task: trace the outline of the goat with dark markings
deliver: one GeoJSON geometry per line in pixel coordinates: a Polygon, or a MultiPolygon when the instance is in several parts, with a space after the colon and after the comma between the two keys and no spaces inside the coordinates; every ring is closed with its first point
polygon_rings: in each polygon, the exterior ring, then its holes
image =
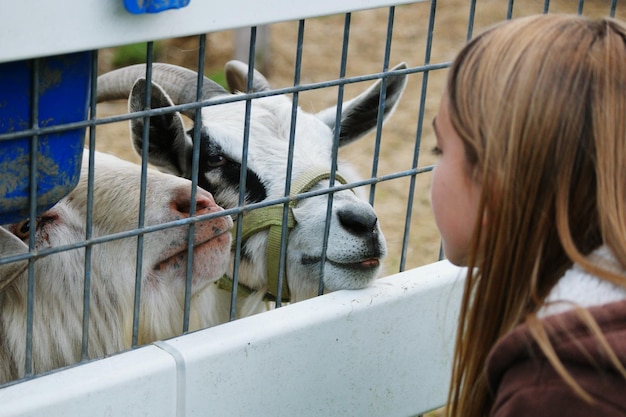
{"type": "MultiPolygon", "coordinates": [[[[378,219],[372,207],[348,189],[334,193],[327,248],[322,251],[326,220],[327,194],[301,200],[290,210],[295,226],[289,231],[285,264],[287,286],[283,287],[282,294],[289,293],[291,303],[317,295],[323,278],[324,291],[364,288],[378,276],[387,248],[378,219]]],[[[150,116],[148,161],[162,170],[185,178],[191,178],[193,138],[198,136],[200,154],[198,184],[213,194],[217,203],[225,208],[236,208],[239,203],[239,190],[245,131],[245,101],[235,101],[214,105],[210,103],[248,89],[248,66],[233,60],[225,66],[230,92],[204,76],[201,101],[207,101],[201,111],[202,121],[186,132],[181,114],[177,112],[163,112],[150,116]],[[197,136],[195,130],[199,125],[202,129],[197,136]]],[[[385,81],[379,80],[359,96],[342,104],[339,125],[336,124],[337,110],[335,106],[313,114],[297,109],[293,155],[292,187],[312,172],[331,172],[334,134],[338,129],[339,147],[355,141],[376,127],[381,95],[385,97],[383,118],[387,118],[395,108],[406,84],[406,74],[391,70],[385,81]]],[[[245,197],[244,205],[279,198],[285,195],[292,115],[292,103],[284,94],[251,99],[245,197]]],[[[190,70],[166,64],[153,64],[150,108],[162,108],[196,101],[198,75],[190,70]]],[[[277,273],[268,272],[268,259],[279,255],[266,255],[268,244],[268,230],[262,230],[245,238],[238,280],[248,288],[276,295],[279,291],[275,284],[277,273]]],[[[98,101],[128,98],[130,112],[143,111],[146,94],[146,65],[137,65],[113,71],[98,77],[98,101]]],[[[140,155],[143,147],[144,118],[131,119],[132,144],[140,155]]],[[[267,79],[255,69],[250,92],[269,91],[271,87],[267,79]]],[[[311,187],[316,190],[329,186],[328,175],[322,175],[311,187]]],[[[339,170],[348,180],[355,179],[350,167],[339,161],[339,170]]],[[[193,119],[196,113],[195,109],[183,113],[193,119]]],[[[393,70],[401,70],[407,67],[401,63],[393,70]]]]}

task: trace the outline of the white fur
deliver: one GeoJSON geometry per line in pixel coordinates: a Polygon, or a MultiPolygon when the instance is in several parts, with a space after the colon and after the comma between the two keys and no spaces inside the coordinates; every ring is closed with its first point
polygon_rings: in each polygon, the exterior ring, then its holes
{"type": "MultiPolygon", "coordinates": [[[[81,361],[85,248],[60,252],[37,259],[34,265],[33,371],[38,373],[81,361]]],[[[88,358],[102,357],[131,347],[137,252],[137,237],[92,245],[88,351],[88,358]]],[[[181,334],[183,327],[183,311],[187,256],[188,226],[179,226],[144,235],[138,345],[181,334]],[[161,263],[165,258],[181,251],[185,253],[166,264],[161,263]]],[[[212,283],[223,275],[229,263],[231,220],[227,215],[195,223],[190,330],[206,327],[228,320],[229,300],[224,299],[212,283]]],[[[141,167],[98,152],[96,156],[93,219],[93,238],[136,228],[138,224],[141,167]]],[[[26,261],[0,267],[3,287],[0,293],[0,382],[24,376],[26,335],[27,278],[26,261]]],[[[84,241],[85,237],[85,219],[88,161],[84,159],[80,182],[72,192],[39,218],[36,234],[36,250],[84,241]]],[[[191,183],[184,179],[150,170],[147,176],[145,225],[150,226],[187,218],[191,183]]],[[[3,248],[10,248],[12,253],[26,252],[28,247],[5,231],[17,232],[21,225],[5,225],[1,238],[3,248]]],[[[197,215],[222,211],[205,190],[197,191],[197,215]]]]}
{"type": "MultiPolygon", "coordinates": [[[[375,217],[372,207],[350,190],[334,193],[329,237],[323,274],[326,291],[364,288],[379,274],[379,268],[368,269],[355,267],[361,262],[371,258],[383,259],[386,254],[386,243],[378,221],[374,233],[366,235],[355,234],[342,225],[338,217],[338,211],[344,209],[359,215],[363,213],[375,217]],[[372,251],[374,245],[378,250],[372,251]]],[[[286,178],[286,165],[289,141],[289,124],[282,121],[289,120],[292,104],[284,95],[253,101],[252,114],[257,123],[251,124],[248,151],[248,167],[260,176],[267,190],[267,200],[283,197],[286,178]]],[[[296,225],[289,234],[287,252],[287,274],[292,302],[316,296],[318,292],[321,267],[320,263],[304,265],[301,257],[317,257],[321,255],[328,197],[324,195],[300,201],[294,210],[296,225]]],[[[329,127],[314,115],[299,111],[298,115],[293,160],[292,182],[307,171],[319,168],[330,170],[333,135],[329,127]]],[[[245,103],[238,102],[204,108],[203,126],[217,142],[223,145],[224,153],[230,158],[235,160],[240,157],[244,134],[241,116],[244,112],[245,103]]],[[[248,240],[244,249],[253,254],[252,261],[241,261],[239,281],[252,288],[263,290],[267,287],[266,261],[265,250],[267,242],[267,233],[262,232],[248,240]]],[[[339,170],[349,182],[356,179],[352,169],[340,162],[339,170]]],[[[225,207],[237,207],[237,194],[231,194],[228,203],[220,202],[225,207]]],[[[328,180],[321,182],[317,187],[328,187],[328,180]]]]}
{"type": "MultiPolygon", "coordinates": [[[[597,277],[586,272],[577,263],[573,267],[568,270],[558,282],[552,290],[546,300],[546,304],[539,312],[539,316],[543,317],[568,311],[576,306],[586,308],[618,301],[626,299],[626,288],[617,286],[609,282],[602,280],[597,277]]],[[[593,252],[592,257],[599,261],[603,262],[605,268],[618,272],[625,273],[617,267],[613,256],[607,247],[604,246],[593,252]]]]}

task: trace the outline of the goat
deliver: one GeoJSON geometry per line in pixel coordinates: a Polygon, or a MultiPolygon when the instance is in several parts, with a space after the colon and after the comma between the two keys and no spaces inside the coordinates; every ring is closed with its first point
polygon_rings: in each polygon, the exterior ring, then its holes
{"type": "MultiPolygon", "coordinates": [[[[269,293],[274,296],[280,294],[292,302],[318,295],[322,278],[324,291],[364,288],[378,276],[387,248],[378,219],[372,207],[348,189],[334,193],[327,248],[323,249],[328,194],[300,200],[290,208],[289,215],[295,224],[289,233],[286,252],[285,277],[282,289],[277,284],[279,254],[267,249],[280,244],[268,245],[272,232],[266,229],[246,231],[246,218],[259,210],[244,212],[244,239],[238,280],[248,288],[269,293]]],[[[284,95],[271,95],[251,100],[245,183],[245,205],[285,197],[288,159],[293,161],[291,190],[300,193],[309,189],[317,190],[329,186],[335,131],[339,130],[339,147],[358,139],[376,127],[382,82],[378,80],[375,84],[352,100],[343,103],[339,125],[336,124],[336,106],[313,115],[297,108],[293,153],[289,152],[292,110],[292,102],[284,95]],[[305,188],[298,185],[308,174],[314,178],[305,188]]],[[[193,138],[200,137],[198,184],[212,193],[217,203],[224,208],[238,207],[245,132],[244,117],[246,104],[242,99],[215,105],[210,103],[247,90],[248,66],[238,61],[230,61],[224,66],[230,92],[208,78],[203,77],[201,120],[186,132],[180,112],[161,112],[150,116],[148,156],[150,163],[163,171],[191,179],[193,138]],[[195,131],[200,125],[202,130],[195,136],[195,131]]],[[[164,108],[196,101],[198,75],[191,70],[167,64],[152,64],[150,108],[164,108]]],[[[129,98],[129,112],[143,111],[147,87],[145,79],[146,65],[140,64],[108,72],[98,78],[98,102],[129,98]]],[[[395,108],[406,85],[406,75],[400,71],[386,78],[384,118],[388,117],[395,108]]],[[[130,121],[132,142],[137,153],[142,153],[144,121],[142,117],[130,121]]],[[[250,92],[271,91],[270,82],[254,69],[250,92]]],[[[190,109],[182,113],[193,120],[196,112],[190,109]]],[[[351,172],[347,165],[339,162],[339,171],[351,172]]],[[[394,70],[406,69],[406,64],[400,64],[394,70]]],[[[277,222],[282,220],[279,210],[277,222]]]]}
{"type": "MultiPolygon", "coordinates": [[[[32,349],[32,371],[38,373],[79,362],[82,358],[83,298],[85,270],[85,248],[78,248],[36,257],[34,261],[34,279],[32,349]]],[[[92,245],[90,269],[90,301],[87,358],[97,358],[131,348],[137,259],[137,237],[127,237],[92,245]]],[[[173,223],[171,227],[144,234],[141,270],[140,313],[137,343],[140,345],[182,334],[183,322],[189,225],[173,223]]],[[[232,221],[230,216],[217,216],[222,210],[207,191],[198,188],[195,200],[196,214],[209,217],[195,222],[189,330],[207,327],[223,321],[230,307],[229,303],[223,306],[224,313],[218,313],[220,300],[214,282],[222,276],[229,266],[232,221]]],[[[78,186],[49,210],[40,215],[32,225],[27,221],[0,227],[0,248],[3,258],[28,252],[29,233],[35,233],[35,251],[81,242],[85,240],[88,175],[88,155],[85,151],[78,186]]],[[[138,226],[141,167],[106,154],[95,153],[94,198],[92,220],[92,238],[130,231],[138,226]]],[[[25,376],[27,319],[28,259],[0,265],[0,383],[25,376]]],[[[145,197],[145,227],[189,219],[191,206],[191,183],[187,180],[149,169],[145,197]]]]}

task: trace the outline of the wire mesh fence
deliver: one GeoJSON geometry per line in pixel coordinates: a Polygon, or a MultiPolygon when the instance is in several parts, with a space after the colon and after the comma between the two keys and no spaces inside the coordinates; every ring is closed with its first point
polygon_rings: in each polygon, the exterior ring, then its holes
{"type": "Polygon", "coordinates": [[[9,385],[57,369],[109,355],[327,293],[366,287],[376,278],[439,260],[439,238],[428,209],[428,181],[434,158],[422,150],[434,144],[430,124],[445,82],[445,71],[456,50],[477,31],[500,20],[532,13],[563,12],[614,16],[623,13],[616,0],[609,2],[466,2],[424,2],[273,23],[244,30],[248,38],[247,63],[226,64],[234,49],[234,31],[211,32],[177,39],[155,39],[139,45],[139,67],[121,64],[121,72],[109,72],[119,48],[91,50],[59,58],[45,57],[0,64],[3,83],[0,123],[5,201],[19,204],[4,211],[0,264],[0,297],[2,341],[0,382],[9,385]],[[69,119],[49,111],[75,107],[69,119]],[[64,189],[44,192],[47,182],[62,183],[64,189]],[[78,90],[73,103],[58,100],[70,95],[78,90]],[[102,152],[115,154],[131,163],[103,156],[102,152]],[[14,190],[9,187],[24,177],[26,182],[14,190]],[[177,67],[159,66],[164,61],[177,67]]]}

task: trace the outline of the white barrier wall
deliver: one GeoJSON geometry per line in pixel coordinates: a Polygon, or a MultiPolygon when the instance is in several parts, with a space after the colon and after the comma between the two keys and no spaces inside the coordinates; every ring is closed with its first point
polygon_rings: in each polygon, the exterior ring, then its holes
{"type": "Polygon", "coordinates": [[[449,377],[455,326],[462,287],[462,270],[443,261],[380,279],[365,290],[336,292],[275,310],[75,367],[0,389],[0,416],[72,417],[77,416],[273,416],[414,416],[444,404],[449,377]]]}
{"type": "Polygon", "coordinates": [[[245,0],[212,1],[208,0],[191,0],[188,6],[177,10],[167,10],[159,13],[135,15],[128,13],[123,5],[123,0],[21,0],[0,2],[0,62],[88,50],[134,43],[265,24],[289,20],[295,20],[332,14],[416,2],[404,0],[322,0],[310,1],[274,0],[255,1],[245,0]]]}

